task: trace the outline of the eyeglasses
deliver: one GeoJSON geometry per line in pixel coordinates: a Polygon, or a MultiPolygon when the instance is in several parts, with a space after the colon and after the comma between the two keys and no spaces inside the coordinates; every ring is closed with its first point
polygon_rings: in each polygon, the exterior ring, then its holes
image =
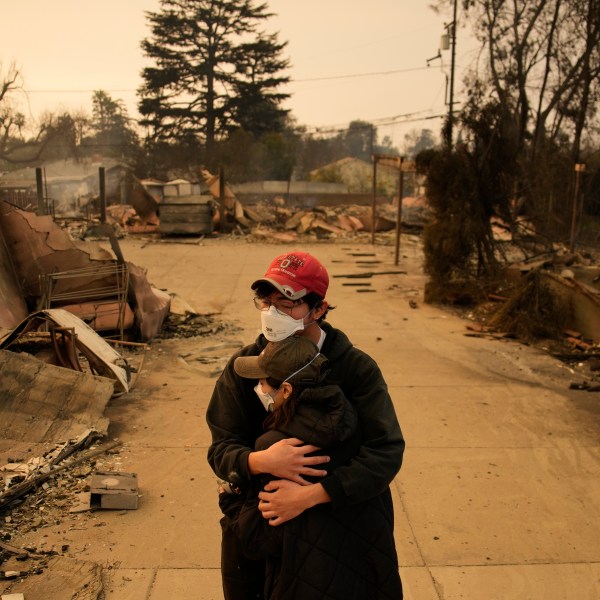
{"type": "Polygon", "coordinates": [[[267,298],[254,297],[254,303],[256,308],[262,311],[266,311],[273,305],[277,311],[290,311],[299,306],[305,303],[303,299],[296,300],[280,299],[272,301],[267,298]]]}

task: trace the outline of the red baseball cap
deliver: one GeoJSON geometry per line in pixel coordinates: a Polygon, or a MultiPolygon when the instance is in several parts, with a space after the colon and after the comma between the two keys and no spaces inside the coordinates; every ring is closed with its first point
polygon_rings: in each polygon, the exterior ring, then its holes
{"type": "Polygon", "coordinates": [[[329,276],[324,266],[313,256],[306,252],[295,251],[277,257],[272,261],[263,278],[256,280],[250,287],[254,290],[262,281],[271,284],[285,296],[293,300],[300,299],[310,292],[314,292],[321,298],[325,298],[329,282],[329,276]]]}

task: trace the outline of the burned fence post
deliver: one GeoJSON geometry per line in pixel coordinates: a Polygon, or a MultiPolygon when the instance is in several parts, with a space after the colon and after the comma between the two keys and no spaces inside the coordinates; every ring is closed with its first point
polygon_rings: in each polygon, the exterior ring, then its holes
{"type": "Polygon", "coordinates": [[[398,201],[396,225],[395,259],[393,263],[397,266],[399,263],[399,256],[400,244],[401,230],[402,208],[404,188],[404,172],[402,166],[403,165],[404,157],[398,157],[398,166],[399,170],[398,185],[398,201]]]}
{"type": "Polygon", "coordinates": [[[219,168],[219,224],[221,232],[226,231],[225,222],[226,217],[225,206],[225,185],[224,170],[221,165],[219,168]]]}
{"type": "Polygon", "coordinates": [[[102,224],[106,224],[106,197],[105,174],[105,167],[99,167],[99,186],[100,208],[100,220],[102,224]]]}
{"type": "Polygon", "coordinates": [[[42,216],[46,214],[44,198],[44,191],[42,169],[43,168],[37,167],[35,171],[36,173],[36,181],[37,203],[37,210],[36,214],[39,216],[42,216]]]}
{"type": "Polygon", "coordinates": [[[372,155],[373,165],[373,187],[372,210],[371,237],[371,242],[373,246],[375,243],[375,232],[376,210],[376,205],[377,183],[377,167],[378,155],[372,155]]]}
{"type": "Polygon", "coordinates": [[[583,202],[579,202],[580,194],[580,182],[581,174],[585,171],[586,167],[585,163],[576,163],[574,168],[575,172],[575,184],[572,203],[572,214],[570,236],[570,242],[569,249],[571,253],[575,252],[577,232],[583,213],[583,202]]]}

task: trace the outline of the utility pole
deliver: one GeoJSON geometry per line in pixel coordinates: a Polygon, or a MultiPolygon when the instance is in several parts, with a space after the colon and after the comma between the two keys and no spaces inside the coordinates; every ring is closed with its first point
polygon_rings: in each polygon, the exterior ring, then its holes
{"type": "Polygon", "coordinates": [[[450,79],[449,102],[448,122],[447,131],[447,146],[451,149],[453,145],[453,137],[454,117],[453,113],[454,99],[455,60],[456,58],[456,39],[457,17],[457,0],[454,0],[453,5],[453,19],[450,25],[451,45],[451,66],[450,79]]]}

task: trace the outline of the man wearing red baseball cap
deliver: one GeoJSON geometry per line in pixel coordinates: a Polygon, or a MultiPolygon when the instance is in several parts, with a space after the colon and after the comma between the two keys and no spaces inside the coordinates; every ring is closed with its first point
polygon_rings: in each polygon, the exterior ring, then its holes
{"type": "Polygon", "coordinates": [[[328,305],[324,300],[329,282],[329,276],[323,265],[313,256],[305,252],[298,251],[276,257],[270,265],[263,278],[256,280],[251,287],[255,292],[255,304],[261,311],[261,323],[264,336],[270,341],[279,341],[296,333],[307,335],[315,343],[319,342],[323,331],[317,326],[327,313],[328,305]]]}
{"type": "MultiPolygon", "coordinates": [[[[324,321],[331,308],[325,298],[329,282],[328,272],[320,261],[307,252],[295,251],[275,257],[263,276],[252,284],[255,306],[260,310],[262,333],[255,342],[243,348],[230,360],[216,383],[206,416],[212,435],[212,443],[208,451],[208,461],[218,477],[243,489],[253,474],[270,473],[279,479],[270,482],[260,494],[259,509],[272,526],[277,526],[320,504],[331,503],[333,511],[380,496],[393,519],[392,503],[389,485],[401,467],[405,444],[385,381],[377,364],[370,356],[353,346],[345,334],[324,321]],[[307,336],[329,360],[328,381],[338,384],[357,411],[362,435],[362,446],[357,456],[346,465],[329,473],[318,466],[328,462],[328,457],[311,454],[319,449],[295,438],[284,439],[261,451],[253,451],[255,441],[263,432],[262,424],[268,414],[254,390],[256,382],[236,375],[233,365],[237,356],[257,356],[269,341],[280,341],[292,335],[307,336]],[[307,476],[323,477],[318,483],[309,483],[307,476]]],[[[221,567],[225,600],[263,599],[264,564],[242,555],[234,533],[222,521],[223,531],[221,567]]]]}

